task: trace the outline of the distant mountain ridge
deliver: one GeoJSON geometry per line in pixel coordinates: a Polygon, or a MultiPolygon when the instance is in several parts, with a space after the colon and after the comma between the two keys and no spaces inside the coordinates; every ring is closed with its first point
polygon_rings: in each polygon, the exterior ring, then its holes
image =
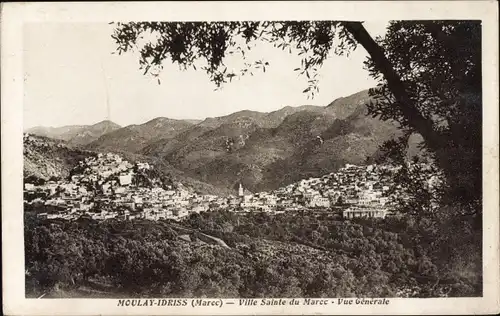
{"type": "Polygon", "coordinates": [[[112,151],[123,151],[137,153],[150,142],[153,142],[160,139],[168,139],[172,138],[186,129],[196,124],[191,121],[183,120],[177,120],[163,117],[159,117],[139,125],[129,125],[106,134],[101,135],[100,137],[92,142],[87,144],[86,148],[91,150],[112,151]]]}
{"type": "Polygon", "coordinates": [[[367,115],[366,105],[371,99],[366,90],[349,96],[337,99],[325,107],[315,106],[287,107],[268,113],[252,111],[241,111],[225,116],[207,119],[172,138],[155,141],[144,147],[142,154],[166,161],[176,168],[201,181],[223,188],[236,189],[240,182],[251,191],[269,190],[305,178],[335,171],[346,163],[362,164],[379,151],[379,145],[402,134],[395,122],[382,121],[367,115]]]}
{"type": "Polygon", "coordinates": [[[73,125],[58,127],[49,127],[37,126],[24,131],[34,135],[52,138],[66,141],[70,145],[75,145],[77,146],[86,145],[97,139],[101,136],[121,128],[121,126],[109,120],[105,120],[92,125],[73,125]]]}
{"type": "MultiPolygon", "coordinates": [[[[96,157],[98,153],[76,147],[70,147],[67,142],[36,135],[25,133],[23,139],[23,161],[24,179],[26,183],[36,183],[41,180],[46,181],[53,179],[63,179],[68,177],[71,171],[80,161],[92,156],[96,157]]],[[[194,191],[206,194],[227,195],[231,192],[222,188],[218,188],[190,177],[169,165],[168,162],[156,160],[154,157],[150,157],[128,153],[123,157],[132,162],[138,161],[147,162],[155,166],[161,174],[167,177],[176,184],[180,183],[194,191]]]]}
{"type": "Polygon", "coordinates": [[[268,113],[246,110],[223,116],[208,118],[202,121],[196,120],[177,120],[161,117],[139,125],[131,125],[114,129],[81,146],[88,150],[100,152],[114,152],[135,156],[147,157],[165,172],[177,173],[182,178],[189,178],[202,188],[204,182],[211,188],[225,192],[235,191],[240,182],[250,191],[271,190],[304,178],[317,176],[335,171],[346,163],[361,164],[379,154],[379,147],[386,141],[402,135],[399,126],[396,122],[378,120],[368,115],[366,104],[372,100],[367,89],[349,96],[336,99],[325,107],[309,105],[294,107],[288,106],[268,113]]]}

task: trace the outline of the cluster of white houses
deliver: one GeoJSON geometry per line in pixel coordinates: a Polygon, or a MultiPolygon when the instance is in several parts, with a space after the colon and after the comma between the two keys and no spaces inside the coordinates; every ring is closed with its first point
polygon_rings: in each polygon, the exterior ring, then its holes
{"type": "Polygon", "coordinates": [[[394,181],[394,173],[400,168],[387,165],[375,165],[359,166],[348,164],[336,172],[325,175],[319,178],[313,178],[305,179],[274,191],[274,194],[279,198],[287,198],[290,205],[296,207],[303,205],[310,208],[319,207],[329,207],[336,206],[341,207],[344,218],[365,217],[379,217],[383,218],[387,215],[391,214],[391,201],[396,198],[395,193],[390,190],[396,185],[394,181]]]}
{"type": "Polygon", "coordinates": [[[176,188],[170,187],[165,188],[161,186],[159,179],[150,179],[143,173],[152,168],[149,164],[140,162],[133,164],[123,160],[120,156],[109,153],[104,155],[100,154],[96,157],[88,157],[76,167],[77,173],[73,174],[68,181],[49,181],[40,185],[25,183],[25,203],[37,203],[42,202],[51,211],[39,213],[39,216],[49,218],[77,219],[83,216],[99,220],[112,218],[127,219],[143,218],[152,220],[165,219],[180,219],[193,212],[202,212],[208,209],[208,202],[215,200],[216,196],[202,196],[194,194],[180,185],[176,188]],[[150,182],[150,186],[146,186],[138,180],[140,174],[150,182]]]}
{"type": "Polygon", "coordinates": [[[371,165],[365,166],[347,165],[336,172],[317,178],[305,179],[270,192],[261,192],[253,194],[245,194],[241,183],[236,196],[223,197],[197,194],[179,185],[175,187],[162,185],[158,179],[147,179],[149,184],[145,185],[137,179],[152,168],[146,163],[129,163],[116,154],[109,153],[87,158],[78,165],[69,179],[60,181],[49,181],[40,185],[25,183],[25,203],[42,203],[50,208],[48,212],[41,212],[39,216],[50,218],[76,219],[82,216],[100,220],[112,218],[125,219],[134,219],[141,218],[154,220],[165,219],[180,219],[192,213],[198,213],[213,209],[225,209],[237,212],[259,212],[278,213],[288,211],[311,209],[327,210],[334,208],[341,211],[345,218],[366,217],[374,217],[383,218],[391,213],[391,198],[396,194],[389,189],[395,186],[393,174],[399,168],[385,165],[371,165]]]}

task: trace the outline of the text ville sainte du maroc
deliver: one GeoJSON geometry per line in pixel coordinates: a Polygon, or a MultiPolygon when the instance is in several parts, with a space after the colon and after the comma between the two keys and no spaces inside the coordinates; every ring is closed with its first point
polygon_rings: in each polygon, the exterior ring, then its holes
{"type": "Polygon", "coordinates": [[[383,298],[384,299],[347,298],[341,298],[337,299],[239,299],[239,306],[257,306],[286,305],[388,305],[390,300],[383,298]]]}

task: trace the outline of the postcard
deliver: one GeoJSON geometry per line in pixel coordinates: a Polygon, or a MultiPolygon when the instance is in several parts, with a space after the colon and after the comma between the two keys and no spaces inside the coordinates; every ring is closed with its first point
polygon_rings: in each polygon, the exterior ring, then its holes
{"type": "Polygon", "coordinates": [[[1,35],[2,69],[2,204],[3,312],[7,315],[171,315],[492,314],[500,312],[498,117],[498,9],[494,1],[354,1],[168,2],[2,3],[1,35]]]}

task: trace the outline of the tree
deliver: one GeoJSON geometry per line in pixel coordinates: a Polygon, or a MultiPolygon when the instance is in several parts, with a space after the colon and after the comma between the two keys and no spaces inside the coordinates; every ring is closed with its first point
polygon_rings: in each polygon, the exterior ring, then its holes
{"type": "Polygon", "coordinates": [[[405,108],[395,96],[389,79],[379,68],[373,58],[367,61],[366,65],[371,75],[380,80],[377,88],[371,89],[370,93],[377,101],[369,106],[369,113],[384,119],[392,119],[400,122],[407,134],[398,142],[394,142],[388,146],[398,157],[401,165],[401,151],[405,149],[400,144],[406,144],[410,134],[416,132],[422,135],[435,163],[444,173],[447,183],[444,204],[459,204],[470,212],[481,211],[480,202],[482,191],[481,153],[482,139],[481,109],[482,105],[481,66],[481,25],[479,21],[442,21],[426,22],[405,21],[391,23],[384,38],[380,38],[376,41],[391,61],[407,91],[408,95],[416,103],[416,109],[429,125],[425,130],[429,135],[423,134],[421,129],[412,128],[411,123],[401,109],[405,108]]]}
{"type": "Polygon", "coordinates": [[[318,69],[332,52],[338,55],[349,54],[360,43],[370,55],[366,64],[370,72],[381,84],[371,92],[377,99],[369,108],[371,114],[385,120],[396,120],[405,130],[407,135],[418,133],[424,138],[425,144],[449,179],[450,190],[450,201],[456,201],[456,196],[466,204],[479,198],[481,159],[480,151],[481,85],[480,57],[481,25],[477,22],[434,22],[392,22],[384,39],[374,40],[366,30],[361,22],[335,21],[263,21],[259,22],[142,22],[118,23],[112,36],[117,44],[117,50],[120,54],[134,48],[140,51],[140,66],[144,73],[158,76],[164,60],[169,59],[183,69],[201,67],[218,88],[235,77],[251,73],[255,68],[265,71],[269,63],[263,60],[245,63],[245,67],[238,73],[228,70],[224,63],[225,57],[232,54],[241,54],[243,58],[256,40],[272,43],[275,47],[302,55],[301,66],[294,70],[308,77],[308,86],[304,91],[312,96],[319,91],[317,73],[318,69]],[[467,173],[457,172],[463,164],[470,169],[467,173]]]}
{"type": "Polygon", "coordinates": [[[397,99],[393,96],[389,83],[371,60],[366,61],[366,65],[372,76],[379,79],[379,85],[369,93],[377,100],[369,108],[369,113],[384,119],[396,119],[406,132],[402,138],[385,145],[388,154],[403,167],[398,173],[402,191],[410,194],[402,206],[419,217],[417,224],[418,229],[411,237],[424,246],[438,267],[440,276],[468,275],[467,284],[480,285],[482,260],[481,246],[482,234],[481,228],[482,168],[482,110],[481,49],[481,23],[477,21],[437,21],[431,22],[405,21],[391,23],[384,38],[377,39],[407,88],[408,94],[417,103],[417,109],[427,121],[431,122],[431,128],[435,137],[440,139],[439,144],[430,142],[428,137],[423,135],[432,160],[444,177],[444,184],[437,188],[424,187],[431,176],[416,164],[410,168],[403,161],[409,135],[417,131],[406,124],[397,99]],[[438,194],[439,200],[432,201],[438,194]]]}

